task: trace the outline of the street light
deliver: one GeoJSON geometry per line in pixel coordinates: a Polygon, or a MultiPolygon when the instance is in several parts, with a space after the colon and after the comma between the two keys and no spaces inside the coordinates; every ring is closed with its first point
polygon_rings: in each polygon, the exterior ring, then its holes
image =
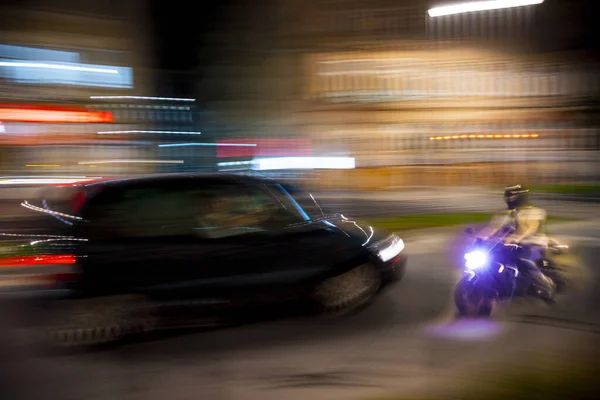
{"type": "Polygon", "coordinates": [[[544,2],[544,0],[486,0],[488,1],[469,2],[431,8],[428,12],[429,16],[433,18],[438,17],[458,14],[482,11],[520,7],[534,5],[538,5],[544,2]]]}

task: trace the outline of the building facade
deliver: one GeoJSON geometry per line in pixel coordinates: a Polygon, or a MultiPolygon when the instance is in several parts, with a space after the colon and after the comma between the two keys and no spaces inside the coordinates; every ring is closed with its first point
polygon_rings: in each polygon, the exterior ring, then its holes
{"type": "MultiPolygon", "coordinates": [[[[580,42],[587,28],[572,22],[586,20],[588,1],[558,2],[548,1],[541,5],[437,18],[428,17],[426,3],[410,0],[338,0],[308,1],[285,0],[250,9],[242,4],[232,5],[222,31],[216,32],[211,40],[214,64],[206,67],[205,79],[198,87],[199,96],[205,96],[213,115],[214,138],[245,139],[254,137],[310,139],[313,155],[356,157],[357,170],[320,172],[330,187],[347,187],[352,184],[369,189],[421,184],[500,183],[521,177],[526,180],[597,180],[598,125],[591,117],[600,87],[596,73],[598,57],[583,50],[580,42]],[[548,29],[562,25],[566,29],[548,29]]],[[[246,162],[240,158],[221,161],[246,162]]]]}
{"type": "Polygon", "coordinates": [[[85,158],[100,159],[109,158],[126,159],[139,158],[148,153],[139,147],[136,139],[131,137],[101,138],[97,133],[132,124],[117,113],[111,119],[93,123],[84,119],[62,118],[70,113],[93,113],[97,111],[90,107],[90,97],[106,95],[147,96],[155,94],[151,45],[148,41],[148,21],[146,17],[145,1],[120,2],[108,0],[89,2],[35,0],[2,4],[0,11],[0,80],[3,115],[9,120],[4,120],[4,133],[0,142],[2,156],[0,161],[5,174],[24,175],[45,173],[60,174],[79,174],[88,172],[89,168],[77,163],[85,158]],[[44,113],[43,119],[35,117],[44,113]]]}

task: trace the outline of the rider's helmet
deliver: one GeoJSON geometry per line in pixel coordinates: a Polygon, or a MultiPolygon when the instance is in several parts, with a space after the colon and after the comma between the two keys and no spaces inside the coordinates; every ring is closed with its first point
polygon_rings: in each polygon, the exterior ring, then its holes
{"type": "Polygon", "coordinates": [[[505,188],[504,198],[509,210],[525,207],[529,204],[529,189],[522,185],[516,185],[505,188]]]}

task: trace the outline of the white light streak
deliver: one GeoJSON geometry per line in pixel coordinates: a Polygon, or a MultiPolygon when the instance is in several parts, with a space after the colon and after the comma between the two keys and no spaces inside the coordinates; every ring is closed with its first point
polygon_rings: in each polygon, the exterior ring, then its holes
{"type": "Polygon", "coordinates": [[[157,146],[162,148],[175,147],[184,147],[205,146],[211,146],[234,147],[256,147],[258,144],[250,144],[230,143],[177,143],[173,144],[162,144],[157,146]]]}
{"type": "Polygon", "coordinates": [[[48,214],[55,216],[65,217],[66,218],[78,220],[82,220],[82,218],[80,217],[67,214],[54,211],[47,209],[41,208],[30,204],[26,201],[25,201],[21,203],[21,206],[36,211],[48,214]]]}
{"type": "Polygon", "coordinates": [[[55,178],[50,177],[46,178],[28,178],[4,179],[0,179],[0,185],[35,185],[58,184],[65,184],[83,182],[95,180],[100,178],[89,177],[73,178],[55,178]]]}
{"type": "Polygon", "coordinates": [[[150,160],[128,159],[118,159],[116,160],[106,160],[84,161],[78,162],[79,165],[90,165],[103,164],[126,163],[148,163],[153,164],[151,163],[158,164],[182,164],[185,162],[182,160],[150,160]]]}
{"type": "Polygon", "coordinates": [[[253,169],[260,170],[302,169],[355,169],[355,159],[351,157],[279,157],[277,158],[262,158],[254,159],[252,163],[253,169]]]}
{"type": "Polygon", "coordinates": [[[106,131],[96,132],[99,134],[128,134],[137,133],[160,134],[171,134],[192,135],[199,135],[202,133],[200,132],[178,131],[157,131],[135,130],[125,130],[123,131],[106,131]]]}
{"type": "Polygon", "coordinates": [[[131,99],[146,100],[169,101],[193,102],[195,102],[195,99],[187,98],[176,98],[158,97],[136,96],[90,96],[90,99],[131,99]]]}
{"type": "Polygon", "coordinates": [[[252,161],[234,161],[230,162],[221,162],[217,163],[217,166],[234,166],[247,165],[252,164],[252,161]]]}
{"type": "Polygon", "coordinates": [[[429,17],[438,17],[457,14],[490,10],[511,8],[541,4],[545,0],[490,0],[484,1],[462,3],[451,5],[435,7],[429,10],[428,10],[429,17]]]}
{"type": "Polygon", "coordinates": [[[1,61],[0,66],[10,67],[31,68],[45,69],[64,70],[87,72],[94,72],[112,74],[118,74],[119,70],[113,69],[99,68],[78,66],[47,63],[33,62],[11,62],[1,61]]]}

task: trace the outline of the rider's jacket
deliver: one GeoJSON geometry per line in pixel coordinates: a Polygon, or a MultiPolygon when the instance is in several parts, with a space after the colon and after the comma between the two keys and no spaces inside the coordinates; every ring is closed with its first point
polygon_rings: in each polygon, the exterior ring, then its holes
{"type": "Polygon", "coordinates": [[[529,206],[518,209],[506,211],[493,217],[488,226],[485,230],[489,232],[496,231],[503,227],[511,227],[515,229],[515,235],[521,236],[523,233],[527,232],[532,225],[537,225],[537,229],[533,233],[528,235],[522,239],[521,243],[526,245],[529,244],[547,246],[546,226],[547,214],[544,209],[532,206],[529,206]]]}

